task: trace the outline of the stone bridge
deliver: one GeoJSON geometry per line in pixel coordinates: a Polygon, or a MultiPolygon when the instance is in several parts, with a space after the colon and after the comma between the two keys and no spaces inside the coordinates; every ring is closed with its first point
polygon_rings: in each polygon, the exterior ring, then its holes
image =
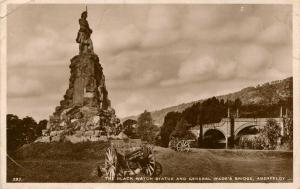
{"type": "Polygon", "coordinates": [[[218,123],[205,124],[201,127],[197,125],[191,128],[190,131],[194,134],[199,137],[198,139],[200,144],[204,139],[211,137],[211,140],[216,142],[225,144],[225,147],[233,147],[234,143],[236,139],[244,134],[246,129],[253,128],[257,128],[257,129],[265,127],[268,119],[273,119],[277,121],[282,129],[281,130],[283,133],[283,117],[277,118],[236,118],[230,117],[232,118],[224,118],[218,123]]]}

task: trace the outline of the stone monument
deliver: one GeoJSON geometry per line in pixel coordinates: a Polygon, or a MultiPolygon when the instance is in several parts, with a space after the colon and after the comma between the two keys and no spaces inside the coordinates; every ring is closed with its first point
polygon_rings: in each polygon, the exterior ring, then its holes
{"type": "Polygon", "coordinates": [[[74,56],[71,60],[70,69],[71,74],[69,80],[69,86],[60,102],[60,105],[55,108],[55,112],[50,117],[46,130],[43,131],[43,136],[36,141],[42,142],[63,141],[79,142],[86,141],[92,141],[105,140],[109,136],[115,136],[120,126],[120,120],[116,117],[115,112],[111,105],[105,83],[105,78],[101,64],[99,62],[99,57],[94,52],[91,37],[92,30],[90,29],[87,19],[87,11],[83,11],[79,20],[80,28],[75,42],[79,43],[79,55],[74,56]]]}

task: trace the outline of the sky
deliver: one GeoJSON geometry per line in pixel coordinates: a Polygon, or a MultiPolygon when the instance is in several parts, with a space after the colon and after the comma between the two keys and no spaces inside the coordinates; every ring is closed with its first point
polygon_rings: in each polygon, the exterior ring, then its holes
{"type": "MultiPolygon", "coordinates": [[[[95,53],[99,56],[100,62],[103,67],[110,99],[118,117],[141,114],[145,109],[149,111],[240,90],[242,88],[292,76],[292,5],[228,5],[182,4],[152,5],[140,4],[90,5],[88,7],[88,22],[93,31],[91,38],[93,41],[95,53]]],[[[17,9],[8,15],[7,32],[7,100],[8,113],[13,113],[20,117],[31,116],[37,120],[48,119],[58,105],[68,86],[70,74],[69,66],[71,58],[78,54],[78,45],[75,41],[79,26],[78,22],[81,12],[85,9],[85,5],[56,5],[37,4],[18,7],[14,5],[9,6],[10,10],[17,9]]]]}

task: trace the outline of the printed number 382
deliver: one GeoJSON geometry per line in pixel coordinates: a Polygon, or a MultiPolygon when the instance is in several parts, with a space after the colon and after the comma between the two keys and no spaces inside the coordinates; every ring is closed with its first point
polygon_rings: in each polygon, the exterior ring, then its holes
{"type": "Polygon", "coordinates": [[[21,182],[22,180],[22,178],[20,177],[13,177],[12,181],[15,182],[21,182]]]}

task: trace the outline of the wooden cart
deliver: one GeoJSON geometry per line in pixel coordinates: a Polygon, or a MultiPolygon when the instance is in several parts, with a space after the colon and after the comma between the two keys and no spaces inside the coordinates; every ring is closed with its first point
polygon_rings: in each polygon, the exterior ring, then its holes
{"type": "Polygon", "coordinates": [[[171,137],[169,144],[169,148],[170,148],[176,151],[181,152],[189,152],[190,150],[190,143],[195,140],[180,139],[175,137],[171,137]]]}
{"type": "Polygon", "coordinates": [[[117,177],[132,176],[140,174],[144,174],[147,176],[159,176],[162,172],[162,166],[155,160],[155,156],[154,151],[152,146],[142,142],[140,139],[125,139],[121,140],[110,140],[110,146],[106,149],[104,170],[105,172],[106,179],[111,181],[116,180],[117,177]]]}

